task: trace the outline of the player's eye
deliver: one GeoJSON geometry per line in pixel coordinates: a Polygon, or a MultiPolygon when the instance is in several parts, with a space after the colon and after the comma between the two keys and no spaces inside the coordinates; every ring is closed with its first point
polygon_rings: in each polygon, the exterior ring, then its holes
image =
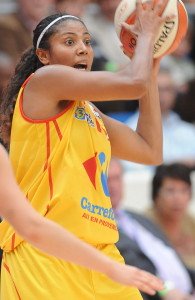
{"type": "Polygon", "coordinates": [[[70,46],[74,44],[74,41],[71,39],[67,39],[65,42],[66,45],[70,45],[70,46]]]}
{"type": "Polygon", "coordinates": [[[92,40],[89,39],[85,40],[85,45],[91,46],[89,45],[91,45],[91,41],[92,40]]]}

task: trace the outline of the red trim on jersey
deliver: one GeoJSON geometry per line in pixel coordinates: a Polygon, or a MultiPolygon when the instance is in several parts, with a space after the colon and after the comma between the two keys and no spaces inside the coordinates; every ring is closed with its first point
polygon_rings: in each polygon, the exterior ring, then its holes
{"type": "Polygon", "coordinates": [[[24,89],[26,85],[34,74],[33,72],[27,79],[26,79],[21,88],[22,88],[22,90],[19,101],[19,106],[20,112],[23,118],[27,121],[31,123],[45,123],[51,121],[53,121],[61,116],[67,111],[69,110],[74,103],[74,101],[68,101],[66,108],[61,112],[50,118],[44,119],[35,119],[37,120],[31,119],[32,118],[26,116],[23,110],[23,95],[24,89]]]}
{"type": "Polygon", "coordinates": [[[21,300],[21,298],[17,289],[14,281],[11,275],[11,274],[10,270],[8,266],[4,261],[3,265],[4,267],[10,275],[12,281],[17,294],[19,300],[21,300]]]}
{"type": "Polygon", "coordinates": [[[53,195],[53,183],[52,176],[51,165],[49,165],[48,171],[49,181],[50,195],[50,199],[52,199],[53,195]]]}
{"type": "Polygon", "coordinates": [[[95,118],[97,129],[100,133],[101,131],[101,127],[97,119],[95,118]]]}
{"type": "Polygon", "coordinates": [[[12,252],[14,250],[15,242],[15,234],[16,236],[15,232],[12,236],[11,242],[11,246],[12,252]]]}
{"type": "Polygon", "coordinates": [[[56,120],[53,121],[53,122],[58,135],[60,140],[63,138],[61,137],[63,137],[58,124],[56,120]]]}
{"type": "Polygon", "coordinates": [[[48,167],[48,162],[50,154],[50,124],[48,123],[46,123],[46,151],[47,153],[46,158],[46,162],[44,168],[44,172],[48,167]]]}
{"type": "Polygon", "coordinates": [[[22,88],[24,88],[34,74],[33,72],[24,82],[22,85],[22,88]]]}
{"type": "Polygon", "coordinates": [[[49,203],[46,208],[45,216],[47,214],[50,208],[50,207],[49,203]]]}
{"type": "Polygon", "coordinates": [[[46,162],[44,167],[44,171],[48,170],[49,187],[50,191],[50,199],[52,198],[53,194],[53,184],[52,177],[51,164],[48,163],[50,157],[51,149],[50,132],[50,125],[48,121],[46,124],[46,149],[47,153],[46,162]]]}

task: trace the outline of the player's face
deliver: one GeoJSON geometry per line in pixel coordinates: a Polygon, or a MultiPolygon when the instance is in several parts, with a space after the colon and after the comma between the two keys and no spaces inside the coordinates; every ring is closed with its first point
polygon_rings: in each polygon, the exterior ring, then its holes
{"type": "Polygon", "coordinates": [[[48,52],[48,64],[60,64],[70,66],[79,69],[88,71],[91,70],[93,59],[93,50],[91,46],[91,38],[89,33],[84,25],[80,21],[70,20],[66,21],[60,24],[57,31],[50,39],[50,49],[48,52]]]}

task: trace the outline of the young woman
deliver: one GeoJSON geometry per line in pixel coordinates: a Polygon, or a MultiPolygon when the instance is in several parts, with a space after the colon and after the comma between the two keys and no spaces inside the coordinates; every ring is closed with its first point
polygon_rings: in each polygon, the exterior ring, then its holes
{"type": "MultiPolygon", "coordinates": [[[[9,144],[9,125],[12,121],[10,148],[10,156],[17,182],[32,205],[40,214],[54,221],[111,258],[119,262],[123,261],[114,244],[119,239],[107,186],[107,172],[111,151],[113,155],[124,159],[147,164],[159,164],[162,160],[162,136],[160,112],[156,78],[158,63],[153,65],[153,47],[155,36],[164,19],[159,15],[165,4],[164,1],[148,1],[145,8],[137,0],[136,12],[137,16],[135,24],[131,28],[138,37],[137,45],[133,59],[124,69],[115,73],[105,72],[90,72],[93,59],[93,53],[90,42],[90,35],[80,18],[68,15],[52,15],[41,21],[34,31],[33,47],[23,55],[9,86],[1,110],[4,116],[1,128],[4,143],[9,144]],[[140,98],[140,116],[136,133],[124,125],[101,114],[89,101],[131,99],[140,98]],[[14,109],[13,118],[7,118],[12,115],[14,109]]],[[[2,299],[88,299],[124,299],[138,300],[142,298],[136,287],[151,292],[156,288],[148,283],[140,283],[136,280],[129,284],[135,287],[127,287],[114,282],[104,275],[81,267],[71,263],[62,261],[44,254],[31,246],[6,223],[2,222],[0,230],[0,238],[1,246],[4,251],[2,274],[2,299]]],[[[51,239],[50,243],[54,245],[55,241],[51,239]]]]}

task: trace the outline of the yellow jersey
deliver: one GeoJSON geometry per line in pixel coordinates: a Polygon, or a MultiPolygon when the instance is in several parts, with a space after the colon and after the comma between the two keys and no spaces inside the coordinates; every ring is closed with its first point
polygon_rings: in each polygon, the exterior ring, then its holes
{"type": "MultiPolygon", "coordinates": [[[[25,82],[20,91],[14,111],[11,138],[10,156],[18,184],[34,208],[41,214],[59,224],[87,242],[93,245],[102,252],[118,262],[124,262],[114,243],[118,240],[118,233],[115,222],[107,185],[107,173],[111,150],[108,136],[101,118],[92,105],[84,101],[71,101],[65,110],[53,118],[46,120],[31,120],[25,116],[22,108],[23,92],[27,82],[25,82]]],[[[58,300],[66,299],[73,300],[90,300],[94,299],[101,300],[109,299],[116,300],[143,299],[136,288],[123,286],[111,280],[103,274],[55,258],[43,253],[30,245],[17,235],[8,223],[4,221],[0,225],[0,243],[4,252],[2,264],[1,289],[1,300],[37,299],[58,300]]]]}
{"type": "MultiPolygon", "coordinates": [[[[28,79],[23,85],[17,99],[14,113],[11,134],[10,157],[18,184],[32,205],[39,213],[56,222],[90,244],[111,244],[116,242],[118,238],[118,233],[110,200],[109,192],[107,184],[107,173],[111,152],[109,138],[102,120],[99,114],[89,102],[83,101],[70,101],[66,109],[54,117],[46,120],[33,120],[25,116],[22,108],[23,92],[28,79]]],[[[0,240],[1,246],[4,251],[12,251],[22,240],[4,220],[0,226],[0,240]]]]}

